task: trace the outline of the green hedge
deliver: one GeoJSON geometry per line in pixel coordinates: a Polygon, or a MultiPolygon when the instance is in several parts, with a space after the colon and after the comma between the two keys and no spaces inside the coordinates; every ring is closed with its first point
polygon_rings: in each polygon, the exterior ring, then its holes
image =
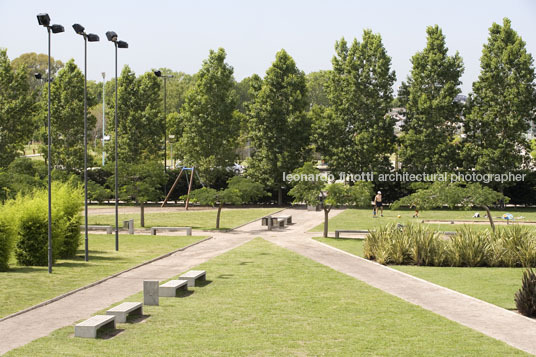
{"type": "MultiPolygon", "coordinates": [[[[8,201],[2,208],[2,214],[6,219],[11,235],[15,237],[15,256],[19,264],[28,266],[33,265],[47,265],[48,261],[48,189],[37,189],[26,195],[19,194],[14,200],[8,201]]],[[[71,182],[64,183],[54,182],[52,186],[52,234],[53,260],[71,257],[75,255],[81,240],[80,230],[79,226],[81,221],[80,215],[83,193],[81,188],[71,182]]],[[[8,251],[7,256],[9,257],[12,252],[8,251]]]]}
{"type": "MultiPolygon", "coordinates": [[[[5,220],[5,218],[0,218],[0,271],[6,271],[8,268],[8,263],[12,252],[14,237],[14,233],[9,224],[5,220]]],[[[2,216],[2,212],[0,210],[0,216],[2,216]]]]}
{"type": "Polygon", "coordinates": [[[483,266],[502,267],[536,267],[536,234],[534,230],[517,225],[497,229],[495,233],[488,231],[474,231],[470,226],[465,226],[455,235],[450,238],[445,238],[431,229],[423,226],[411,225],[404,227],[388,225],[370,233],[367,237],[364,244],[364,253],[365,257],[383,264],[396,264],[401,265],[410,264],[419,265],[469,267],[483,266]]]}

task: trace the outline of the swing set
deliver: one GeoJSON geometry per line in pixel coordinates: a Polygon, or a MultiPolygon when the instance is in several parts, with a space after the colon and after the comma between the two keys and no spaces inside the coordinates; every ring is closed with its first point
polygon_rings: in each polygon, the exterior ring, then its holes
{"type": "Polygon", "coordinates": [[[186,181],[188,186],[187,197],[185,203],[185,209],[188,210],[189,204],[189,200],[193,179],[194,171],[199,181],[203,187],[205,187],[199,176],[199,175],[196,170],[195,172],[195,167],[181,167],[181,170],[165,199],[161,206],[162,207],[164,207],[175,188],[181,177],[184,171],[185,173],[186,181]],[[186,171],[190,171],[190,177],[188,177],[188,173],[186,173],[186,171]]]}

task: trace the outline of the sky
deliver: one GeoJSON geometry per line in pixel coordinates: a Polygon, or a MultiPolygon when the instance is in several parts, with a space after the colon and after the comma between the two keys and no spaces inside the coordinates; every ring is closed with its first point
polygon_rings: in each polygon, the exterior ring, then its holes
{"type": "Polygon", "coordinates": [[[362,36],[363,29],[369,29],[381,35],[397,76],[395,91],[411,70],[410,58],[426,46],[426,26],[438,24],[442,28],[451,55],[458,51],[463,58],[465,70],[462,80],[462,93],[468,94],[479,73],[479,61],[483,44],[487,41],[489,28],[493,22],[501,23],[504,17],[510,18],[513,27],[526,43],[527,51],[536,56],[536,0],[492,0],[406,1],[282,0],[261,1],[231,0],[184,1],[180,0],[127,1],[95,0],[86,2],[51,0],[0,0],[0,47],[7,48],[10,60],[26,52],[47,53],[47,32],[37,23],[36,14],[45,12],[50,15],[52,23],[63,24],[66,33],[52,35],[52,56],[65,62],[71,58],[83,68],[83,39],[72,30],[73,23],[81,23],[88,33],[97,33],[102,41],[98,43],[88,43],[88,79],[101,81],[103,71],[108,81],[114,74],[114,45],[106,40],[105,31],[114,30],[120,39],[129,43],[129,49],[119,49],[118,57],[119,71],[126,63],[138,74],[162,67],[191,74],[197,72],[211,49],[224,48],[227,53],[227,61],[234,69],[235,79],[240,80],[255,73],[262,76],[274,60],[276,52],[283,48],[294,58],[299,68],[306,72],[330,69],[336,41],[343,37],[349,41],[362,36]]]}

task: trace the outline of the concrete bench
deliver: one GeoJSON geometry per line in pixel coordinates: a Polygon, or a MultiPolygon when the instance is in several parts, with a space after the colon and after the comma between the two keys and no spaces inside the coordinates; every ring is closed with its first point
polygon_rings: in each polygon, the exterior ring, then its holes
{"type": "MultiPolygon", "coordinates": [[[[108,234],[112,234],[113,232],[113,227],[110,225],[88,225],[88,231],[102,230],[106,230],[107,235],[108,234]]],[[[86,226],[82,225],[81,224],[80,229],[84,230],[86,226]]]]}
{"type": "Polygon", "coordinates": [[[285,215],[283,216],[276,216],[272,217],[275,218],[280,219],[278,218],[284,219],[286,224],[292,224],[292,216],[290,215],[285,215]]]}
{"type": "Polygon", "coordinates": [[[287,221],[287,219],[286,218],[267,216],[261,218],[261,225],[264,226],[268,226],[268,230],[272,226],[284,227],[287,221]],[[271,225],[270,227],[269,220],[271,220],[271,225]]]}
{"type": "Polygon", "coordinates": [[[367,234],[370,232],[367,230],[335,230],[335,238],[339,238],[340,237],[340,233],[354,233],[363,234],[367,234]]]}
{"type": "Polygon", "coordinates": [[[142,303],[136,302],[125,302],[108,310],[106,315],[115,315],[117,323],[125,323],[129,315],[143,315],[142,307],[142,303]]]}
{"type": "Polygon", "coordinates": [[[186,231],[186,235],[189,236],[193,235],[192,234],[192,228],[190,227],[152,227],[151,230],[151,235],[156,235],[157,230],[176,231],[186,231]]]}
{"type": "Polygon", "coordinates": [[[159,296],[162,297],[174,297],[177,295],[177,291],[180,289],[187,291],[188,284],[188,280],[171,280],[167,282],[166,283],[159,286],[159,296]]]}
{"type": "Polygon", "coordinates": [[[75,337],[90,338],[97,338],[97,330],[103,327],[107,327],[115,329],[115,315],[96,315],[76,325],[75,326],[75,337]]]}
{"type": "Polygon", "coordinates": [[[184,274],[179,277],[180,280],[187,280],[187,286],[190,287],[195,287],[195,283],[197,279],[202,280],[202,281],[206,280],[206,271],[202,270],[191,270],[184,274]]]}
{"type": "Polygon", "coordinates": [[[123,227],[124,229],[128,229],[129,234],[134,234],[134,220],[132,219],[128,220],[123,221],[123,227]]]}

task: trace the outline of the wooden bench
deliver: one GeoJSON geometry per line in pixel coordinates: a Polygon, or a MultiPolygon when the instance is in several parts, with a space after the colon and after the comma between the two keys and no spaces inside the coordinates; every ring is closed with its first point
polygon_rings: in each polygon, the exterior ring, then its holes
{"type": "Polygon", "coordinates": [[[134,220],[132,219],[128,220],[123,221],[123,227],[124,229],[128,229],[129,234],[134,234],[134,220]]]}
{"type": "Polygon", "coordinates": [[[340,233],[354,233],[363,234],[367,234],[370,232],[367,230],[335,230],[335,238],[339,238],[340,237],[340,233]]]}
{"type": "Polygon", "coordinates": [[[157,230],[177,231],[186,231],[186,235],[189,236],[193,235],[192,234],[192,228],[190,227],[152,227],[151,230],[151,235],[156,235],[157,230]]]}
{"type": "Polygon", "coordinates": [[[171,280],[159,286],[159,296],[162,297],[176,297],[177,293],[178,290],[181,289],[187,291],[188,284],[188,280],[171,280]]]}
{"type": "MultiPolygon", "coordinates": [[[[110,225],[88,225],[88,230],[94,231],[97,230],[106,230],[107,235],[108,234],[112,234],[113,230],[113,227],[110,225]]],[[[86,226],[82,225],[80,227],[81,230],[84,230],[86,226]]]]}
{"type": "Polygon", "coordinates": [[[75,337],[90,338],[97,338],[97,330],[103,327],[107,327],[115,329],[115,323],[116,315],[96,315],[76,325],[75,326],[75,337]]]}
{"type": "Polygon", "coordinates": [[[179,277],[180,280],[187,280],[187,286],[190,287],[195,287],[195,283],[197,279],[199,279],[203,281],[206,280],[206,271],[202,270],[191,270],[184,274],[179,277]]]}
{"type": "Polygon", "coordinates": [[[125,302],[108,310],[106,315],[115,315],[117,323],[125,323],[129,315],[143,315],[142,307],[142,303],[136,302],[125,302]]]}

